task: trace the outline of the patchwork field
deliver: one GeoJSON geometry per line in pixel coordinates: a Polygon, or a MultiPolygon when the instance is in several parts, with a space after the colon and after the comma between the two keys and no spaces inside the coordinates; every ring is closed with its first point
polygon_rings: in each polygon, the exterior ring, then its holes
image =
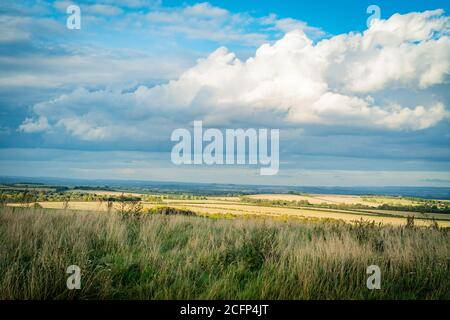
{"type": "Polygon", "coordinates": [[[299,195],[283,194],[260,194],[258,195],[251,195],[247,197],[254,199],[273,200],[296,201],[307,201],[312,204],[340,204],[355,205],[357,204],[375,207],[379,206],[380,204],[401,205],[420,205],[421,202],[399,197],[368,196],[340,195],[318,194],[299,195]]]}
{"type": "MultiPolygon", "coordinates": [[[[163,206],[192,211],[202,215],[210,215],[228,217],[233,216],[283,219],[308,220],[338,220],[350,223],[361,220],[383,224],[398,225],[405,225],[408,217],[414,217],[414,223],[419,226],[428,226],[432,224],[436,224],[441,227],[450,227],[450,214],[380,210],[376,208],[385,201],[392,203],[402,203],[402,205],[417,205],[416,201],[405,199],[395,199],[384,197],[371,197],[369,201],[366,197],[339,195],[261,195],[246,196],[251,199],[294,201],[308,201],[312,206],[305,207],[301,206],[281,206],[264,204],[250,203],[239,197],[202,197],[206,199],[168,199],[160,195],[147,195],[147,197],[159,197],[157,201],[148,201],[144,200],[140,202],[145,210],[163,206]],[[341,209],[314,207],[321,204],[366,205],[369,209],[341,209]]],[[[116,203],[109,209],[107,202],[103,201],[48,201],[38,202],[41,208],[107,212],[118,208],[116,203]]],[[[123,195],[119,192],[105,191],[96,191],[95,194],[108,195],[123,195]]],[[[126,193],[127,196],[142,196],[142,194],[134,193],[126,193]]],[[[10,203],[9,206],[24,206],[19,203],[10,203]]]]}

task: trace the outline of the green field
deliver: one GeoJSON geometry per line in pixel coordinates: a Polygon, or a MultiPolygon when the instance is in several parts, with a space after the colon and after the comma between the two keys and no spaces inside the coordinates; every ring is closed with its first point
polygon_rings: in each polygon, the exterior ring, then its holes
{"type": "Polygon", "coordinates": [[[0,212],[0,299],[317,299],[450,299],[450,230],[436,227],[394,226],[365,223],[277,221],[272,219],[226,219],[162,214],[157,210],[147,214],[127,215],[117,211],[105,212],[10,207],[2,206],[0,212]],[[373,264],[378,265],[382,271],[381,290],[369,290],[366,286],[366,268],[373,264]],[[81,269],[81,290],[66,289],[66,267],[77,264],[81,269]]]}

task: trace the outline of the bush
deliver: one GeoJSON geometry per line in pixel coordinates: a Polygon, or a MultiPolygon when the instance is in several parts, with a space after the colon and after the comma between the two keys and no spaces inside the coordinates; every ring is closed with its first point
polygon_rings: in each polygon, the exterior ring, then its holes
{"type": "Polygon", "coordinates": [[[152,213],[166,215],[173,215],[192,216],[196,216],[196,213],[192,211],[188,210],[179,209],[170,207],[158,207],[160,208],[156,208],[149,210],[149,213],[152,213]]]}
{"type": "Polygon", "coordinates": [[[138,200],[136,200],[125,197],[122,195],[119,199],[119,200],[117,204],[117,211],[122,217],[123,218],[128,219],[126,218],[140,219],[142,216],[144,212],[143,211],[143,207],[142,203],[138,200]]]}
{"type": "Polygon", "coordinates": [[[406,224],[406,228],[409,229],[413,229],[415,225],[415,220],[414,216],[410,216],[406,217],[407,222],[406,224]]]}

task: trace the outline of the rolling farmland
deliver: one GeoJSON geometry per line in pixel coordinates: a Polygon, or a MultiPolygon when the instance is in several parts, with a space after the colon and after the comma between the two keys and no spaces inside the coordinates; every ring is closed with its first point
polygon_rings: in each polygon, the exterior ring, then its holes
{"type": "MultiPolygon", "coordinates": [[[[336,195],[262,195],[248,196],[252,199],[297,201],[307,201],[313,206],[281,206],[249,203],[238,197],[204,197],[207,199],[167,199],[161,196],[158,201],[141,201],[144,210],[163,206],[192,211],[202,215],[210,215],[228,217],[232,216],[245,217],[304,220],[338,220],[350,223],[361,220],[384,224],[399,225],[405,225],[408,217],[414,217],[416,226],[428,226],[432,223],[436,223],[441,227],[450,227],[450,215],[446,214],[397,211],[376,209],[381,203],[388,202],[392,204],[417,205],[413,200],[403,199],[395,199],[384,197],[372,197],[368,200],[364,197],[358,196],[336,195]],[[313,205],[328,204],[337,204],[349,205],[361,204],[370,207],[362,209],[338,209],[317,207],[313,205]]],[[[65,205],[72,210],[95,211],[108,211],[107,203],[96,201],[71,201],[67,204],[61,201],[38,202],[43,208],[56,209],[63,209],[65,205]]],[[[121,192],[112,192],[104,191],[99,194],[117,196],[121,192]]],[[[139,196],[139,193],[125,193],[125,195],[139,196]]],[[[12,206],[23,206],[18,203],[13,203],[12,206]]]]}

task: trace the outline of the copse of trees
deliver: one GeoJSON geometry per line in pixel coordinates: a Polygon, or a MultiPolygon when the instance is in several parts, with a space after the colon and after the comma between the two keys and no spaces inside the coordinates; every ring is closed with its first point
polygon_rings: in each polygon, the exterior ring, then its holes
{"type": "Polygon", "coordinates": [[[384,210],[399,211],[415,212],[430,213],[437,213],[450,214],[450,206],[446,205],[438,206],[437,204],[425,202],[424,204],[418,205],[413,206],[401,205],[400,206],[396,205],[383,204],[379,206],[378,205],[378,209],[384,210]]]}
{"type": "MultiPolygon", "coordinates": [[[[165,200],[206,200],[207,196],[184,193],[175,194],[145,195],[136,196],[123,194],[119,195],[101,195],[94,192],[83,192],[79,191],[75,192],[68,192],[68,190],[77,190],[77,187],[70,189],[64,187],[50,190],[40,190],[32,188],[27,190],[11,188],[9,189],[4,189],[0,191],[0,203],[22,203],[45,202],[77,201],[89,202],[92,201],[108,202],[129,201],[145,201],[157,203],[161,203],[165,200]]],[[[96,190],[102,191],[106,188],[98,188],[96,190]]]]}
{"type": "Polygon", "coordinates": [[[13,190],[15,191],[7,191],[9,192],[1,191],[0,194],[0,201],[2,204],[15,202],[16,203],[23,203],[27,204],[31,203],[36,202],[39,197],[39,193],[35,191],[17,191],[13,190]]]}
{"type": "Polygon", "coordinates": [[[17,203],[30,204],[36,202],[45,202],[52,201],[56,202],[73,201],[97,201],[104,202],[131,201],[141,201],[142,197],[127,195],[114,196],[112,195],[100,195],[92,193],[70,192],[31,190],[19,190],[9,189],[0,191],[0,203],[17,203]]]}

